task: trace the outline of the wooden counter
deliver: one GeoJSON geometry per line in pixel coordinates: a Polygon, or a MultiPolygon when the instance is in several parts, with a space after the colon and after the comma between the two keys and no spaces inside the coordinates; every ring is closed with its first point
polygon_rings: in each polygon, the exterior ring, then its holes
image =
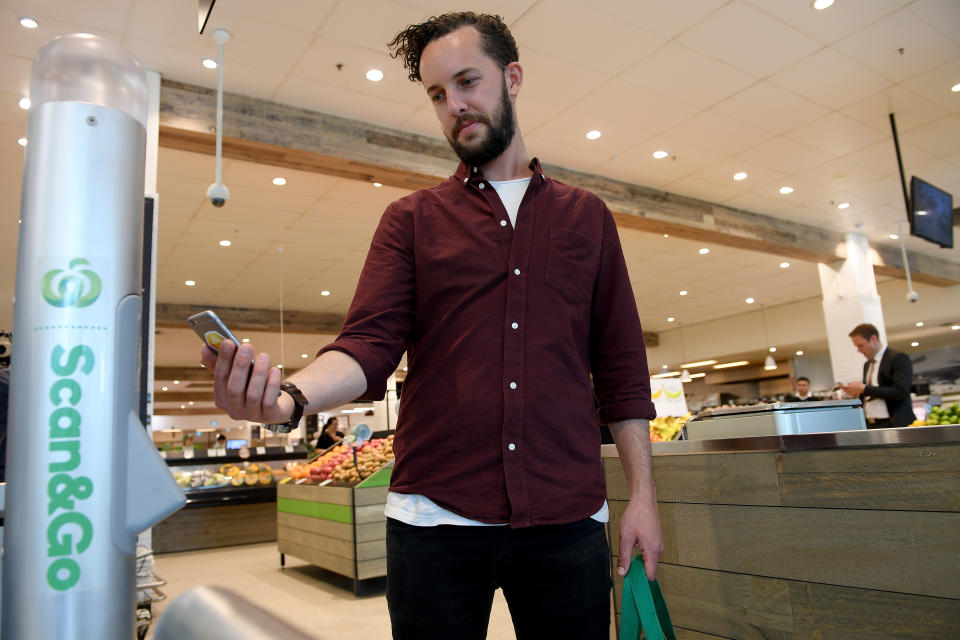
{"type": "MultiPolygon", "coordinates": [[[[654,447],[654,471],[665,551],[657,572],[679,639],[756,638],[837,640],[909,638],[960,638],[960,427],[921,428],[874,430],[830,438],[825,434],[686,443],[662,443],[654,447]]],[[[614,446],[605,446],[604,453],[611,518],[611,546],[615,558],[619,550],[617,532],[629,493],[614,446]]],[[[619,620],[622,581],[615,576],[615,609],[619,620]]]]}

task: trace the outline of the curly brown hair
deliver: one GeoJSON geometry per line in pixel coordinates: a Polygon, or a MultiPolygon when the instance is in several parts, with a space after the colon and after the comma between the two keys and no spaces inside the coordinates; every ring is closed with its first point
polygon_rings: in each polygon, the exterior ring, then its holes
{"type": "Polygon", "coordinates": [[[480,33],[484,52],[503,70],[512,62],[517,62],[519,58],[518,50],[515,40],[501,17],[496,15],[478,14],[471,12],[452,12],[430,18],[421,24],[411,25],[400,32],[387,45],[391,52],[392,57],[402,59],[410,80],[414,82],[421,82],[420,69],[420,60],[423,50],[431,42],[463,27],[472,26],[480,33]]]}

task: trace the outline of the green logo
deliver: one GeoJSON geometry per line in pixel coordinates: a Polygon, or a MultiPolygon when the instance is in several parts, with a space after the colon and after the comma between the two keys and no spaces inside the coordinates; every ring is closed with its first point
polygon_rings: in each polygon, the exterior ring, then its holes
{"type": "Polygon", "coordinates": [[[81,308],[89,306],[99,297],[102,289],[101,279],[93,270],[81,268],[90,264],[85,258],[74,258],[69,265],[69,271],[54,269],[44,275],[42,285],[42,294],[45,300],[53,306],[60,308],[73,306],[81,308]]]}

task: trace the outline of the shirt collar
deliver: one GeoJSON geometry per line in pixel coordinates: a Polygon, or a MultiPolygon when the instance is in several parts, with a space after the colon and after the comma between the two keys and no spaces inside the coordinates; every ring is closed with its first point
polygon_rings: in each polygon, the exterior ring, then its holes
{"type": "Polygon", "coordinates": [[[876,353],[873,358],[878,366],[888,346],[883,345],[876,353]]]}
{"type": "MultiPolygon", "coordinates": [[[[472,182],[476,183],[485,180],[482,170],[478,166],[469,165],[461,161],[454,175],[460,182],[466,184],[472,182]]],[[[528,167],[533,173],[533,177],[539,176],[541,183],[546,181],[540,161],[536,157],[531,160],[528,167]]]]}

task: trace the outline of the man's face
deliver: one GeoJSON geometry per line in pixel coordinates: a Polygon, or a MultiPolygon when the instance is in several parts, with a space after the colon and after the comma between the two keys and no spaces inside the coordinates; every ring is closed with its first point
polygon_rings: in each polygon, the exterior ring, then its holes
{"type": "Polygon", "coordinates": [[[482,50],[481,36],[473,27],[464,27],[431,42],[423,51],[420,62],[421,78],[435,109],[444,135],[462,161],[472,165],[485,165],[500,156],[513,140],[516,130],[514,107],[506,83],[504,71],[482,50]]]}
{"type": "Polygon", "coordinates": [[[809,381],[805,380],[797,380],[797,390],[800,395],[805,396],[809,393],[810,389],[810,385],[809,381]]]}
{"type": "Polygon", "coordinates": [[[875,354],[879,351],[879,339],[877,336],[873,336],[868,340],[858,334],[851,337],[854,345],[861,354],[868,359],[873,358],[875,354]]]}

